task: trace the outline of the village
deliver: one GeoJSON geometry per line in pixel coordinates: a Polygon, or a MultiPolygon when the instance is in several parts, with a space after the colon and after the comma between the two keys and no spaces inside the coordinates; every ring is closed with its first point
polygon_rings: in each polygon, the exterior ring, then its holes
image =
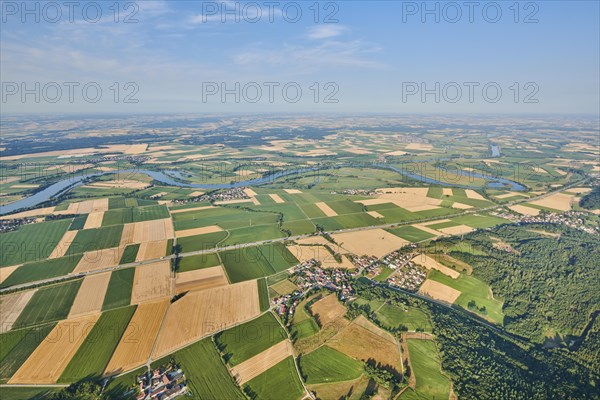
{"type": "Polygon", "coordinates": [[[156,368],[149,374],[145,373],[136,377],[136,381],[138,391],[137,400],[172,400],[188,394],[188,388],[186,384],[186,378],[182,370],[175,363],[170,363],[169,365],[156,368]]]}

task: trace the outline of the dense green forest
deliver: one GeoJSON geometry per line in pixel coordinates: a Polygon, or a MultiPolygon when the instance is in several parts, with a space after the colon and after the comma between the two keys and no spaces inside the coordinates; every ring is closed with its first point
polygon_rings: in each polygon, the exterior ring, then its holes
{"type": "Polygon", "coordinates": [[[580,202],[580,206],[585,209],[589,210],[594,209],[600,209],[600,186],[596,186],[592,191],[581,198],[580,202]]]}
{"type": "Polygon", "coordinates": [[[600,376],[574,360],[573,354],[565,349],[544,349],[520,339],[513,338],[461,311],[416,298],[395,290],[373,285],[370,281],[362,278],[353,284],[358,296],[366,298],[386,300],[392,304],[402,304],[419,308],[430,315],[442,359],[442,368],[452,379],[455,391],[459,398],[478,399],[600,399],[598,387],[600,376]]]}
{"type": "MultiPolygon", "coordinates": [[[[473,275],[489,284],[495,296],[504,300],[505,327],[507,331],[541,344],[549,336],[567,341],[579,336],[588,324],[592,313],[600,308],[600,272],[598,268],[600,257],[600,237],[561,225],[541,224],[509,225],[472,233],[464,238],[471,246],[455,246],[450,255],[473,266],[473,275]]],[[[450,241],[460,239],[444,239],[450,241]]]]}

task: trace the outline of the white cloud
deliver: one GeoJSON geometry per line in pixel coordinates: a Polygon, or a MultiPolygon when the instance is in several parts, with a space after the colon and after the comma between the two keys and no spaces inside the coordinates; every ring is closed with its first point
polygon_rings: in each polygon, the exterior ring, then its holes
{"type": "Polygon", "coordinates": [[[326,25],[319,25],[309,28],[309,31],[307,35],[309,39],[326,39],[336,37],[342,34],[347,28],[341,25],[331,24],[326,25]]]}

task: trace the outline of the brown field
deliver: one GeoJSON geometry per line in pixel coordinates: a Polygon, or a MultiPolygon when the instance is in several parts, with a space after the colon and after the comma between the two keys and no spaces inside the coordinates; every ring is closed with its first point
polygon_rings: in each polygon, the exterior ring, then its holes
{"type": "Polygon", "coordinates": [[[515,196],[522,195],[522,193],[516,192],[512,192],[512,191],[507,193],[499,195],[495,195],[494,197],[498,199],[502,199],[509,198],[515,196]]]}
{"type": "Polygon", "coordinates": [[[104,189],[117,188],[126,188],[130,189],[139,190],[145,189],[151,186],[151,184],[147,182],[143,182],[135,180],[130,180],[124,179],[126,180],[116,180],[96,182],[85,186],[87,187],[104,189]]]}
{"type": "Polygon", "coordinates": [[[301,194],[302,192],[300,190],[296,189],[283,189],[286,193],[291,194],[301,194]]]}
{"type": "Polygon", "coordinates": [[[37,289],[36,289],[4,295],[0,297],[0,334],[10,330],[24,308],[35,293],[37,289]]]}
{"type": "Polygon", "coordinates": [[[468,209],[473,208],[472,206],[465,204],[457,202],[453,202],[451,207],[453,208],[460,209],[468,209]]]}
{"type": "Polygon", "coordinates": [[[168,240],[164,240],[145,242],[141,243],[136,256],[136,262],[149,260],[158,259],[166,255],[167,249],[168,240]]]}
{"type": "Polygon", "coordinates": [[[433,147],[431,144],[421,143],[409,143],[406,147],[407,151],[408,150],[429,151],[433,149],[433,147]]]}
{"type": "Polygon", "coordinates": [[[108,203],[108,198],[102,198],[104,199],[88,200],[81,202],[70,203],[68,209],[64,212],[67,214],[89,214],[93,212],[108,211],[109,208],[108,203]]]}
{"type": "Polygon", "coordinates": [[[324,400],[338,400],[346,397],[349,400],[358,400],[367,388],[369,382],[369,378],[362,374],[357,380],[329,383],[307,385],[307,388],[311,391],[315,392],[318,398],[324,400]]]}
{"type": "Polygon", "coordinates": [[[4,282],[15,270],[19,268],[22,264],[18,264],[20,265],[16,265],[4,267],[0,268],[0,283],[4,282]]]}
{"type": "Polygon", "coordinates": [[[92,275],[89,275],[85,277],[79,289],[69,313],[69,318],[73,318],[82,315],[101,312],[105,294],[109,283],[111,272],[92,275]]]}
{"type": "Polygon", "coordinates": [[[200,191],[195,191],[191,193],[188,195],[191,197],[197,197],[202,195],[206,192],[200,191]]]}
{"type": "MultiPolygon", "coordinates": [[[[314,259],[321,262],[323,268],[342,268],[351,269],[356,267],[344,256],[342,256],[342,262],[338,263],[330,252],[322,245],[305,246],[295,245],[291,245],[286,247],[292,254],[297,259],[301,262],[307,261],[311,259],[314,259]]],[[[331,244],[331,248],[335,245],[331,244]]]]}
{"type": "Polygon", "coordinates": [[[434,235],[437,237],[437,236],[441,236],[443,233],[439,231],[433,229],[423,224],[413,224],[412,226],[416,228],[424,231],[434,235]]]}
{"type": "Polygon", "coordinates": [[[175,282],[175,294],[177,294],[192,290],[200,290],[227,285],[229,283],[222,266],[217,266],[180,273],[177,274],[175,282]]]}
{"type": "Polygon", "coordinates": [[[0,220],[17,219],[38,216],[43,216],[51,214],[54,212],[55,207],[46,207],[48,208],[43,208],[25,211],[14,214],[2,216],[1,215],[0,220]]]}
{"type": "Polygon", "coordinates": [[[475,231],[475,229],[465,225],[458,225],[456,226],[444,228],[440,228],[439,231],[443,232],[444,234],[455,235],[460,235],[467,234],[467,233],[475,231]]]}
{"type": "Polygon", "coordinates": [[[312,313],[319,317],[318,319],[320,326],[325,326],[330,324],[336,320],[343,317],[346,312],[346,307],[341,304],[338,300],[336,294],[331,294],[312,304],[311,309],[312,313]]]}
{"type": "Polygon", "coordinates": [[[192,236],[205,234],[223,231],[223,230],[220,226],[216,225],[213,225],[204,227],[197,228],[177,231],[175,232],[176,236],[180,238],[192,236]]]}
{"type": "Polygon", "coordinates": [[[239,385],[242,385],[290,356],[294,357],[293,347],[290,341],[286,339],[276,344],[268,349],[233,367],[231,371],[232,375],[239,385]]]}
{"type": "Polygon", "coordinates": [[[280,204],[286,202],[277,194],[269,194],[269,195],[275,202],[276,203],[280,204]]]}
{"type": "Polygon", "coordinates": [[[427,279],[423,284],[419,290],[419,294],[425,295],[437,300],[451,304],[453,304],[456,300],[461,294],[461,292],[448,286],[432,280],[427,279]]]}
{"type": "Polygon", "coordinates": [[[383,218],[385,217],[376,211],[368,211],[367,214],[368,214],[375,218],[383,218]]]}
{"type": "Polygon", "coordinates": [[[101,227],[104,214],[104,210],[99,212],[93,212],[89,214],[87,218],[84,226],[83,229],[90,229],[99,228],[101,227]]]}
{"type": "Polygon", "coordinates": [[[124,248],[126,245],[131,244],[133,243],[134,233],[135,227],[133,223],[128,223],[130,224],[124,224],[119,246],[120,248],[124,248]]]}
{"type": "Polygon", "coordinates": [[[385,366],[389,366],[399,372],[402,371],[399,347],[395,339],[384,331],[374,325],[363,316],[359,316],[349,325],[327,342],[327,345],[354,358],[365,361],[372,359],[385,366]]]}
{"type": "Polygon", "coordinates": [[[381,188],[376,190],[377,194],[377,198],[357,201],[356,202],[367,206],[388,203],[392,203],[399,207],[403,208],[409,211],[421,211],[439,208],[442,200],[427,197],[428,188],[408,188],[398,187],[396,188],[381,188]]]}
{"type": "Polygon", "coordinates": [[[190,208],[174,210],[170,210],[170,213],[173,214],[188,212],[193,211],[197,211],[207,209],[217,208],[214,206],[202,206],[198,207],[190,208]]]}
{"type": "Polygon", "coordinates": [[[137,308],[115,351],[104,372],[107,376],[116,374],[133,369],[145,363],[149,358],[166,311],[169,305],[169,299],[157,302],[140,304],[137,308]]]}
{"type": "MultiPolygon", "coordinates": [[[[250,188],[246,188],[243,190],[245,194],[249,197],[254,197],[258,194],[250,188]]],[[[241,171],[244,172],[252,172],[250,171],[241,171]]]]}
{"type": "Polygon", "coordinates": [[[592,191],[592,188],[588,187],[576,187],[568,189],[568,193],[577,194],[584,194],[588,193],[592,191]]]}
{"type": "Polygon", "coordinates": [[[52,252],[48,258],[51,259],[63,257],[74,239],[79,231],[75,230],[71,231],[67,230],[52,252]]]}
{"type": "Polygon", "coordinates": [[[411,261],[428,269],[435,269],[452,278],[457,279],[460,275],[460,273],[454,270],[439,263],[434,259],[424,254],[420,254],[415,256],[411,261]]]}
{"type": "Polygon", "coordinates": [[[482,200],[486,200],[482,195],[475,191],[471,189],[466,189],[465,191],[468,198],[473,199],[482,200]]]}
{"type": "Polygon", "coordinates": [[[229,200],[215,201],[214,204],[219,205],[235,204],[242,203],[253,202],[254,204],[254,200],[251,198],[247,199],[239,199],[229,200]]]}
{"type": "Polygon", "coordinates": [[[300,245],[327,245],[331,247],[331,248],[335,250],[340,247],[330,242],[324,237],[320,235],[316,235],[318,236],[312,236],[296,240],[296,243],[300,245]]]}
{"type": "Polygon", "coordinates": [[[260,314],[259,300],[256,281],[247,281],[241,283],[198,291],[189,292],[170,306],[157,342],[153,357],[158,358],[208,335],[254,318],[260,314]]]}
{"type": "Polygon", "coordinates": [[[556,193],[544,198],[530,202],[533,204],[558,210],[563,211],[567,211],[571,210],[571,202],[575,196],[569,194],[561,193],[556,193]]]}
{"type": "Polygon", "coordinates": [[[170,218],[125,224],[122,235],[121,243],[124,243],[126,239],[131,239],[130,243],[141,243],[151,241],[156,241],[168,239],[174,237],[174,233],[172,223],[170,218]]]}
{"type": "Polygon", "coordinates": [[[298,289],[298,288],[294,283],[287,279],[270,286],[273,290],[274,290],[280,295],[290,294],[291,293],[298,289]]]}
{"type": "Polygon", "coordinates": [[[523,205],[512,205],[514,206],[509,206],[508,208],[520,214],[524,215],[537,216],[541,211],[541,210],[523,205]]]}
{"type": "Polygon", "coordinates": [[[379,258],[410,243],[407,241],[382,229],[378,228],[374,229],[335,234],[331,235],[334,240],[342,247],[348,251],[356,255],[372,255],[379,258]]]}
{"type": "Polygon", "coordinates": [[[60,321],[48,335],[33,352],[17,371],[9,381],[8,384],[54,384],[58,379],[98,319],[101,314],[95,314],[79,318],[60,321]]]}
{"type": "Polygon", "coordinates": [[[314,204],[328,217],[333,217],[338,215],[334,210],[325,203],[323,202],[318,202],[314,204]]]}
{"type": "Polygon", "coordinates": [[[143,302],[154,301],[164,297],[169,297],[171,294],[171,269],[169,260],[165,260],[136,267],[131,297],[131,304],[138,304],[143,302]]]}
{"type": "Polygon", "coordinates": [[[443,188],[443,196],[453,196],[453,192],[451,188],[443,188]]]}
{"type": "Polygon", "coordinates": [[[119,264],[124,248],[122,247],[116,247],[114,248],[102,249],[86,252],[84,254],[72,273],[74,274],[84,272],[100,270],[116,266],[119,264]]]}

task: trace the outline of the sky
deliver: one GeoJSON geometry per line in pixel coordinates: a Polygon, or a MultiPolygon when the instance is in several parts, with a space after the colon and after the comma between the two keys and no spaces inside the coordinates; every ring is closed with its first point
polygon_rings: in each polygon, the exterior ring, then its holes
{"type": "Polygon", "coordinates": [[[598,1],[472,2],[339,1],[335,2],[229,1],[150,1],[122,2],[106,1],[66,3],[62,1],[52,2],[1,1],[0,64],[2,113],[107,113],[332,112],[355,113],[505,113],[599,114],[600,106],[600,9],[598,1]]]}

